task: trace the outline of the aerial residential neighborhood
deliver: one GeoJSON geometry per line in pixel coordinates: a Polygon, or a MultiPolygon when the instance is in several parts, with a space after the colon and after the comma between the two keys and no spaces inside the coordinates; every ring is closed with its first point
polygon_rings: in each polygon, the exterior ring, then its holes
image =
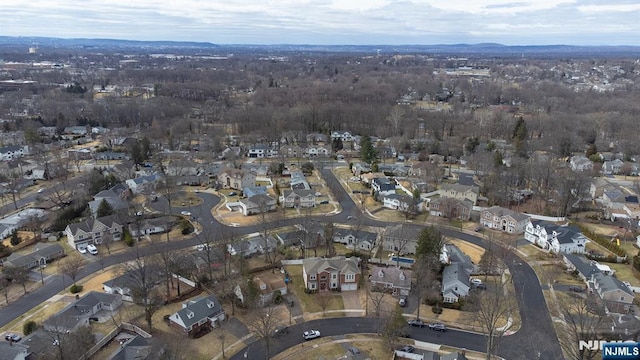
{"type": "Polygon", "coordinates": [[[32,45],[0,38],[0,216],[0,330],[6,341],[0,344],[1,359],[385,359],[596,359],[601,349],[579,348],[582,340],[624,340],[640,331],[640,194],[637,104],[640,67],[637,49],[589,56],[552,48],[546,53],[505,47],[501,50],[372,48],[220,47],[209,44],[137,45],[87,40],[81,47],[65,41],[32,45]]]}

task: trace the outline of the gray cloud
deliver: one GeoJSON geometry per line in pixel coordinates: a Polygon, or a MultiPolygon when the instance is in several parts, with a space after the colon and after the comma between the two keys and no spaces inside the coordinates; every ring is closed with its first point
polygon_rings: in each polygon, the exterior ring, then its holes
{"type": "Polygon", "coordinates": [[[147,40],[179,40],[259,44],[282,43],[329,44],[420,44],[496,42],[507,44],[621,44],[640,45],[640,4],[633,0],[616,0],[604,2],[596,0],[447,0],[274,0],[261,2],[253,0],[184,0],[179,2],[167,0],[112,0],[107,2],[100,0],[73,1],[67,0],[16,0],[0,4],[0,12],[4,17],[0,30],[2,35],[72,37],[100,37],[147,40]]]}

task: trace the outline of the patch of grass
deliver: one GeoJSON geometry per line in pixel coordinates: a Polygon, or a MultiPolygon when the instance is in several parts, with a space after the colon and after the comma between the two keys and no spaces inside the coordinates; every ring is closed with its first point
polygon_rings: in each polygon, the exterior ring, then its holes
{"type": "Polygon", "coordinates": [[[633,286],[640,286],[640,280],[636,276],[631,265],[630,264],[616,263],[607,263],[606,265],[610,266],[615,272],[615,277],[622,281],[628,281],[633,286]]]}
{"type": "Polygon", "coordinates": [[[454,244],[463,252],[468,255],[475,264],[479,263],[481,258],[485,251],[485,250],[480,247],[464,241],[456,239],[449,239],[449,242],[454,244]]]}

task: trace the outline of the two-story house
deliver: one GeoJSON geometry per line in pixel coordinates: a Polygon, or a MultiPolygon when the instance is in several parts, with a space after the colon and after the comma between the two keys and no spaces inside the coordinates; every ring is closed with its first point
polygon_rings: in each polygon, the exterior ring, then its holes
{"type": "Polygon", "coordinates": [[[337,290],[344,291],[357,290],[361,272],[358,258],[353,257],[347,258],[343,256],[339,256],[331,258],[308,258],[303,260],[303,277],[305,284],[305,288],[311,291],[318,291],[337,290]]]}
{"type": "Polygon", "coordinates": [[[315,207],[316,203],[315,202],[316,198],[314,190],[299,189],[289,190],[284,189],[280,198],[280,203],[283,207],[290,208],[306,208],[315,207]]]}
{"type": "Polygon", "coordinates": [[[355,137],[348,131],[332,131],[331,134],[331,138],[332,140],[336,140],[338,139],[344,142],[351,142],[355,140],[355,137]]]}
{"type": "Polygon", "coordinates": [[[462,201],[466,200],[470,201],[474,205],[476,205],[479,192],[478,186],[472,185],[464,185],[456,183],[457,184],[442,183],[438,192],[441,197],[450,198],[456,199],[462,201]]]}
{"type": "Polygon", "coordinates": [[[272,158],[278,156],[278,150],[271,147],[265,144],[257,144],[251,147],[250,147],[247,153],[247,157],[252,158],[272,158]]]}
{"type": "Polygon", "coordinates": [[[473,207],[473,203],[469,200],[460,200],[455,198],[437,197],[430,201],[429,208],[430,215],[434,216],[443,217],[465,221],[469,221],[473,207]]]}
{"type": "Polygon", "coordinates": [[[253,196],[249,198],[240,199],[238,202],[238,207],[241,213],[245,216],[269,212],[275,210],[277,204],[277,200],[273,198],[268,195],[259,194],[253,196]]]}
{"type": "Polygon", "coordinates": [[[240,190],[247,187],[255,186],[256,181],[256,177],[253,173],[239,169],[230,168],[223,171],[218,175],[218,181],[221,186],[225,188],[240,190]]]}
{"type": "Polygon", "coordinates": [[[9,145],[11,146],[0,147],[0,161],[10,161],[29,154],[29,147],[26,145],[9,145]]]}
{"type": "Polygon", "coordinates": [[[329,147],[323,146],[310,146],[312,147],[307,147],[304,151],[304,156],[312,158],[317,157],[326,157],[330,155],[331,151],[329,147]]]}
{"type": "Polygon", "coordinates": [[[383,239],[383,246],[385,250],[398,253],[399,255],[410,254],[414,254],[417,246],[417,241],[424,227],[416,225],[404,224],[396,224],[398,225],[387,226],[384,232],[383,239]]]}
{"type": "Polygon", "coordinates": [[[129,179],[125,181],[126,185],[129,187],[134,194],[149,193],[153,192],[156,188],[159,183],[163,180],[163,176],[160,174],[153,174],[150,175],[129,179]]]}
{"type": "Polygon", "coordinates": [[[380,198],[386,195],[395,194],[396,192],[396,184],[386,177],[376,178],[372,179],[371,183],[371,187],[375,194],[380,198]]]}
{"type": "Polygon", "coordinates": [[[470,288],[470,273],[467,268],[466,268],[459,263],[453,263],[443,268],[442,290],[443,302],[452,303],[458,302],[460,298],[468,295],[470,288]]]}
{"type": "Polygon", "coordinates": [[[528,216],[512,210],[496,206],[494,207],[488,208],[481,211],[480,222],[481,225],[488,228],[493,229],[512,234],[518,234],[523,233],[528,222],[529,218],[528,216]]]}
{"type": "Polygon", "coordinates": [[[588,171],[592,171],[593,169],[593,165],[594,165],[592,161],[584,155],[577,155],[570,158],[570,166],[573,171],[579,172],[588,171]]]}
{"type": "Polygon", "coordinates": [[[74,248],[78,249],[83,248],[90,244],[101,244],[105,235],[111,236],[112,241],[117,241],[122,239],[124,222],[119,219],[115,214],[95,219],[90,219],[80,223],[69,224],[66,228],[65,231],[69,245],[74,248]]]}
{"type": "Polygon", "coordinates": [[[590,240],[582,234],[579,229],[573,226],[560,226],[546,221],[538,220],[529,220],[525,229],[525,239],[531,242],[541,248],[556,253],[585,253],[586,245],[590,240]]]}

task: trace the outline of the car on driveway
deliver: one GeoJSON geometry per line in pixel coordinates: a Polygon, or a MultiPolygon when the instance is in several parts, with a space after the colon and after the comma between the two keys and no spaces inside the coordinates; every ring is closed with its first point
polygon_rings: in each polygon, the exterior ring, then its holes
{"type": "Polygon", "coordinates": [[[237,194],[237,192],[233,191],[229,193],[228,196],[236,196],[237,194]]]}
{"type": "Polygon", "coordinates": [[[354,346],[350,347],[349,348],[348,350],[351,354],[356,355],[361,353],[361,351],[356,347],[352,347],[354,346]]]}
{"type": "Polygon", "coordinates": [[[436,331],[442,331],[442,332],[446,331],[446,327],[444,324],[440,323],[431,323],[428,325],[429,329],[436,331]]]}
{"type": "Polygon", "coordinates": [[[188,211],[181,211],[181,215],[186,216],[191,216],[191,213],[188,211]]]}
{"type": "Polygon", "coordinates": [[[93,255],[97,255],[98,253],[97,247],[94,245],[92,244],[88,244],[90,245],[87,245],[86,249],[89,253],[93,255]]]}
{"type": "Polygon", "coordinates": [[[309,340],[314,339],[320,337],[320,332],[317,330],[308,330],[310,331],[306,331],[303,333],[303,337],[305,340],[309,340]]]}
{"type": "Polygon", "coordinates": [[[18,342],[22,339],[20,335],[12,333],[9,333],[5,334],[5,340],[13,342],[18,342]]]}
{"type": "Polygon", "coordinates": [[[82,254],[86,254],[87,252],[87,248],[85,247],[78,247],[77,250],[82,254]]]}
{"type": "Polygon", "coordinates": [[[399,306],[401,307],[405,307],[407,302],[406,298],[405,297],[401,297],[399,300],[399,306]]]}
{"type": "Polygon", "coordinates": [[[412,319],[407,322],[409,326],[421,327],[421,328],[425,326],[425,323],[422,321],[418,319],[412,319]]]}
{"type": "Polygon", "coordinates": [[[403,347],[399,350],[408,353],[412,353],[416,350],[415,349],[414,347],[410,345],[407,345],[403,347]]]}

